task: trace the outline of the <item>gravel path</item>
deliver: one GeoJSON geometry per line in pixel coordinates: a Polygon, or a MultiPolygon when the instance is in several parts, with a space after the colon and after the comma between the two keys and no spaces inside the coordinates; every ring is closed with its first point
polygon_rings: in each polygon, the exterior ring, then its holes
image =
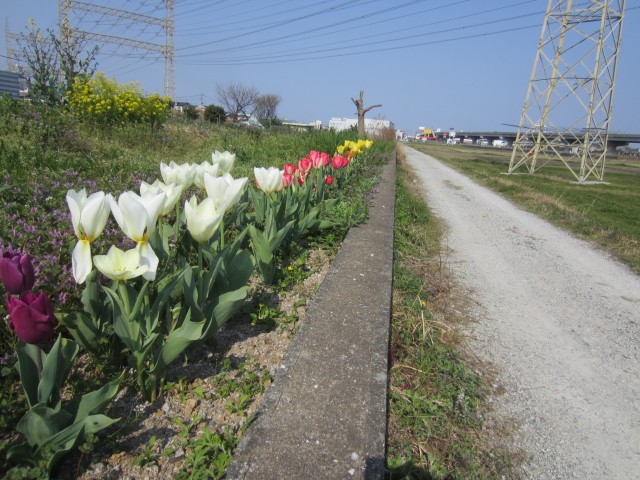
{"type": "Polygon", "coordinates": [[[471,334],[470,346],[481,359],[494,365],[498,372],[497,381],[506,392],[497,398],[499,413],[516,420],[515,442],[531,458],[524,467],[524,477],[535,479],[640,479],[640,278],[585,242],[578,240],[537,217],[522,210],[427,155],[405,147],[406,159],[425,186],[427,203],[449,226],[447,241],[451,251],[450,261],[456,276],[471,292],[473,300],[479,304],[478,321],[471,334]]]}

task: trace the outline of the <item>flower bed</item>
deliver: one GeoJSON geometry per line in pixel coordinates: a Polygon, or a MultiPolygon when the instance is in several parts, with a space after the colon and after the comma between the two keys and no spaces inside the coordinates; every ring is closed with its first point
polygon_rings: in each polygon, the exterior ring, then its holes
{"type": "MultiPolygon", "coordinates": [[[[66,194],[74,240],[60,230],[59,196],[49,195],[52,206],[39,225],[56,224],[48,236],[22,216],[26,206],[34,221],[41,207],[38,202],[15,203],[5,210],[18,227],[2,236],[2,280],[9,288],[8,310],[11,329],[26,343],[18,342],[20,375],[29,408],[17,428],[27,442],[3,435],[3,451],[9,447],[10,460],[41,469],[45,476],[52,471],[63,454],[78,447],[89,452],[100,431],[127,416],[122,432],[132,425],[130,416],[176,418],[179,446],[173,447],[171,428],[164,426],[165,435],[149,433],[135,460],[127,463],[139,467],[167,465],[181,461],[183,469],[213,469],[212,477],[220,475],[255,401],[274,376],[273,365],[264,365],[265,352],[250,341],[239,356],[224,356],[225,347],[217,331],[231,318],[257,344],[284,344],[261,334],[265,328],[286,337],[296,321],[295,303],[288,311],[273,300],[275,284],[285,285],[307,268],[310,272],[309,241],[353,221],[340,199],[350,185],[350,176],[367,169],[366,143],[351,143],[346,157],[313,151],[298,163],[285,165],[284,169],[255,167],[255,187],[247,186],[248,178],[234,179],[229,172],[234,158],[230,152],[214,152],[211,163],[161,165],[162,180],[141,182],[139,194],[128,190],[117,196],[71,186],[66,194]],[[217,402],[242,420],[205,428],[213,420],[205,416],[197,421],[196,407],[206,411],[217,402]],[[44,262],[33,250],[34,266],[23,247],[46,242],[41,252],[56,251],[44,262]],[[54,329],[54,309],[63,333],[45,359],[54,329]],[[208,465],[189,455],[207,449],[208,465]],[[183,412],[172,410],[170,398],[178,396],[183,412]],[[165,453],[175,448],[173,460],[153,454],[160,449],[165,453]],[[199,375],[176,373],[194,364],[199,375]],[[83,367],[71,367],[81,348],[83,367]],[[186,367],[175,366],[177,360],[190,360],[186,367]],[[63,383],[71,371],[71,388],[63,383]],[[109,224],[110,213],[120,229],[109,224]],[[83,290],[67,280],[71,275],[83,290]],[[254,269],[261,282],[251,280],[254,269]],[[132,398],[138,399],[135,409],[130,408],[132,398]],[[42,291],[33,294],[34,282],[42,291]],[[95,392],[81,396],[90,386],[95,392]]],[[[21,396],[14,382],[2,414],[7,428],[20,409],[14,406],[21,396]]],[[[115,445],[120,440],[116,425],[108,429],[115,445]]],[[[11,365],[10,342],[6,342],[4,364],[11,365]]]]}

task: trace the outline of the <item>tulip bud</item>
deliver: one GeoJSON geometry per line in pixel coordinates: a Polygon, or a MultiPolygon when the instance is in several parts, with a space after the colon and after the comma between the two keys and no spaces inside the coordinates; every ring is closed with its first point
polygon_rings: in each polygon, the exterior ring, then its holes
{"type": "Polygon", "coordinates": [[[299,160],[298,165],[299,169],[302,173],[306,173],[310,171],[312,166],[312,161],[308,158],[304,158],[299,160]]]}
{"type": "Polygon", "coordinates": [[[20,294],[31,289],[35,282],[33,265],[29,254],[14,254],[10,252],[4,252],[0,260],[0,280],[8,292],[12,294],[20,294]]]}
{"type": "Polygon", "coordinates": [[[44,292],[36,294],[31,291],[28,291],[22,294],[20,298],[8,296],[7,303],[7,309],[9,313],[9,325],[19,339],[26,343],[41,345],[47,342],[53,334],[55,323],[54,315],[49,303],[47,296],[44,292]]]}
{"type": "Polygon", "coordinates": [[[283,179],[284,186],[287,187],[292,184],[294,177],[294,176],[290,174],[284,173],[282,177],[283,179]]]}
{"type": "Polygon", "coordinates": [[[285,164],[283,168],[285,174],[292,175],[294,175],[296,172],[297,168],[295,165],[291,164],[285,164]]]}
{"type": "Polygon", "coordinates": [[[345,167],[349,165],[349,160],[348,158],[343,156],[335,155],[332,160],[332,165],[334,169],[340,169],[345,167]]]}
{"type": "Polygon", "coordinates": [[[325,178],[325,182],[328,186],[329,185],[333,184],[334,180],[333,176],[326,176],[325,178]]]}

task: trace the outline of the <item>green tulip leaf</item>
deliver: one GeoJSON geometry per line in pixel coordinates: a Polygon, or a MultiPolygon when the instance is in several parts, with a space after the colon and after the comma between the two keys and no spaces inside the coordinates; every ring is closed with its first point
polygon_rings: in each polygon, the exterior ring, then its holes
{"type": "Polygon", "coordinates": [[[18,342],[16,346],[16,351],[18,359],[16,366],[25,395],[27,399],[28,406],[32,407],[38,403],[38,394],[39,376],[37,355],[44,355],[40,348],[34,345],[18,342]]]}
{"type": "Polygon", "coordinates": [[[38,397],[39,403],[43,403],[49,406],[58,406],[60,402],[60,390],[67,377],[76,356],[79,350],[79,346],[71,340],[66,339],[59,336],[50,351],[44,360],[41,377],[38,387],[38,397]]]}
{"type": "Polygon", "coordinates": [[[57,462],[67,453],[83,440],[86,434],[91,433],[95,433],[119,421],[119,419],[112,419],[104,415],[100,414],[87,417],[73,424],[51,437],[36,450],[34,457],[38,460],[45,456],[52,455],[48,458],[47,467],[50,474],[57,462]],[[53,451],[53,455],[49,454],[53,451]]]}
{"type": "Polygon", "coordinates": [[[125,312],[125,308],[118,294],[112,289],[103,286],[103,288],[107,294],[112,306],[113,312],[113,327],[116,334],[131,351],[137,351],[141,343],[139,326],[137,322],[128,322],[128,316],[125,312]]]}
{"type": "Polygon", "coordinates": [[[175,330],[166,338],[165,343],[158,354],[156,362],[150,372],[152,374],[157,374],[163,372],[169,364],[175,360],[188,346],[201,339],[204,325],[204,321],[198,322],[194,322],[187,318],[180,327],[175,330]]]}
{"type": "Polygon", "coordinates": [[[99,345],[101,338],[105,335],[104,326],[100,320],[101,319],[84,312],[70,312],[56,317],[66,328],[71,334],[79,345],[93,354],[99,354],[99,345]]]}
{"type": "MultiPolygon", "coordinates": [[[[221,295],[220,296],[217,304],[213,310],[213,318],[215,322],[216,331],[224,325],[228,320],[233,315],[241,308],[247,295],[248,290],[246,286],[244,286],[233,291],[227,292],[221,295]]],[[[212,336],[215,332],[207,332],[207,337],[212,336]]]]}
{"type": "Polygon", "coordinates": [[[230,262],[226,269],[226,275],[228,282],[228,290],[236,290],[247,285],[249,279],[254,268],[250,253],[246,251],[240,251],[230,262]]]}
{"type": "Polygon", "coordinates": [[[77,422],[91,415],[101,413],[106,406],[113,398],[119,389],[120,379],[108,383],[98,390],[91,392],[80,397],[75,397],[63,407],[64,411],[68,412],[71,416],[73,423],[77,422]]]}
{"type": "Polygon", "coordinates": [[[48,407],[43,403],[39,403],[30,409],[21,419],[15,429],[24,436],[29,444],[33,446],[40,445],[72,423],[73,415],[64,410],[55,409],[48,407]]]}

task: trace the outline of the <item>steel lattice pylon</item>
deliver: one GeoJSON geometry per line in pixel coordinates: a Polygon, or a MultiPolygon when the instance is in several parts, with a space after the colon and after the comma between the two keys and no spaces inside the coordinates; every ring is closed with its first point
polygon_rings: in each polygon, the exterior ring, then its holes
{"type": "MultiPolygon", "coordinates": [[[[165,63],[164,94],[175,99],[174,39],[175,17],[175,0],[156,0],[161,4],[165,4],[165,17],[163,18],[120,9],[113,8],[103,5],[75,0],[58,0],[59,16],[59,24],[67,28],[61,29],[61,37],[66,35],[83,40],[129,47],[145,51],[161,53],[164,57],[165,63]],[[92,31],[81,30],[69,22],[69,14],[73,11],[80,11],[93,13],[105,17],[130,21],[142,26],[154,26],[161,29],[165,35],[165,40],[163,44],[140,40],[126,36],[120,36],[92,31]]],[[[71,38],[62,38],[63,42],[70,42],[71,38]]]]}
{"type": "Polygon", "coordinates": [[[621,39],[625,0],[591,0],[575,2],[571,0],[549,0],[535,61],[512,153],[508,174],[524,167],[532,174],[551,161],[561,161],[581,184],[592,178],[603,181],[618,56],[621,39]]]}

